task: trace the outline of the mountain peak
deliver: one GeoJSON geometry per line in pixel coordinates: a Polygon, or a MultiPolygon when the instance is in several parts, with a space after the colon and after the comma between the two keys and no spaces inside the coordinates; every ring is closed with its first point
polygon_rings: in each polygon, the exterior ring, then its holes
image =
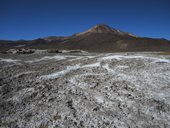
{"type": "Polygon", "coordinates": [[[93,27],[84,32],[76,34],[76,36],[87,34],[99,33],[108,34],[116,35],[123,36],[135,36],[126,32],[121,31],[113,28],[105,24],[98,24],[93,27]]]}
{"type": "Polygon", "coordinates": [[[98,24],[93,27],[91,28],[102,28],[109,29],[113,29],[111,27],[105,24],[98,24]]]}
{"type": "Polygon", "coordinates": [[[95,26],[88,30],[87,29],[88,32],[101,33],[109,33],[113,31],[114,30],[110,27],[104,24],[99,24],[95,26]]]}

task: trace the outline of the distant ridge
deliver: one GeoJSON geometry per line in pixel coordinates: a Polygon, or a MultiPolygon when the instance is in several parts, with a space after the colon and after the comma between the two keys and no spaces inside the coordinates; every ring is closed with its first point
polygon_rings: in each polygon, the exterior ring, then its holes
{"type": "Polygon", "coordinates": [[[18,48],[18,46],[25,48],[50,49],[69,50],[73,50],[78,49],[87,51],[92,52],[138,52],[145,51],[149,52],[166,51],[170,52],[170,41],[169,41],[165,39],[159,39],[147,38],[139,37],[130,33],[115,29],[107,25],[103,24],[99,24],[83,32],[74,34],[74,35],[68,37],[58,36],[51,36],[28,41],[26,40],[14,41],[10,41],[0,40],[0,49],[1,51],[6,50],[13,48],[18,48]]]}

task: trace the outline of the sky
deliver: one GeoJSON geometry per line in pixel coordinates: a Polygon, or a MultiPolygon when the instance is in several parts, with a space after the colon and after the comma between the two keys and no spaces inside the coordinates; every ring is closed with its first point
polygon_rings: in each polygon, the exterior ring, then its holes
{"type": "Polygon", "coordinates": [[[49,36],[69,36],[75,33],[82,32],[98,24],[106,24],[116,29],[131,33],[138,36],[144,37],[161,38],[165,38],[170,40],[170,0],[0,0],[0,39],[7,40],[18,40],[22,39],[29,40],[49,36]]]}

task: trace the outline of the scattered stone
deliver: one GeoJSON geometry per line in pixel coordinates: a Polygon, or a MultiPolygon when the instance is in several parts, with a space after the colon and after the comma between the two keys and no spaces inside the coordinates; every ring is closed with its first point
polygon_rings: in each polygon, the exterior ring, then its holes
{"type": "Polygon", "coordinates": [[[7,51],[6,52],[6,53],[17,54],[31,54],[35,52],[35,49],[28,49],[23,48],[19,49],[10,49],[7,51]]]}
{"type": "MultiPolygon", "coordinates": [[[[58,55],[56,50],[52,50],[53,55],[47,51],[40,51],[39,54],[29,54],[30,50],[26,49],[16,50],[10,50],[11,54],[0,54],[0,128],[62,128],[60,127],[83,128],[91,127],[98,128],[166,128],[170,128],[170,70],[169,55],[164,56],[164,55],[137,53],[119,53],[99,54],[91,53],[85,54],[78,51],[62,51],[58,55]]],[[[36,53],[37,49],[33,52],[36,53]]]]}

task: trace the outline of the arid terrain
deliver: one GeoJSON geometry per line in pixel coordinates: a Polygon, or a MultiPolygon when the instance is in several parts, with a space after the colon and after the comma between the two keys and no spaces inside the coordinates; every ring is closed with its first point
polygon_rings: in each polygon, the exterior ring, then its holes
{"type": "Polygon", "coordinates": [[[87,30],[80,33],[76,33],[70,36],[56,36],[42,37],[37,39],[31,40],[19,40],[15,41],[11,40],[0,40],[0,51],[5,51],[11,49],[25,48],[38,49],[49,49],[53,48],[61,50],[78,50],[76,49],[84,50],[90,52],[106,53],[121,52],[161,52],[159,51],[166,52],[170,52],[170,41],[166,39],[162,38],[153,38],[136,36],[136,35],[116,29],[104,24],[99,24],[87,30]]]}
{"type": "Polygon", "coordinates": [[[85,52],[81,53],[49,53],[45,51],[39,51],[31,54],[14,54],[10,53],[6,54],[0,54],[0,127],[3,128],[84,128],[165,128],[170,128],[170,55],[166,55],[158,53],[127,53],[89,53],[85,52]]]}

